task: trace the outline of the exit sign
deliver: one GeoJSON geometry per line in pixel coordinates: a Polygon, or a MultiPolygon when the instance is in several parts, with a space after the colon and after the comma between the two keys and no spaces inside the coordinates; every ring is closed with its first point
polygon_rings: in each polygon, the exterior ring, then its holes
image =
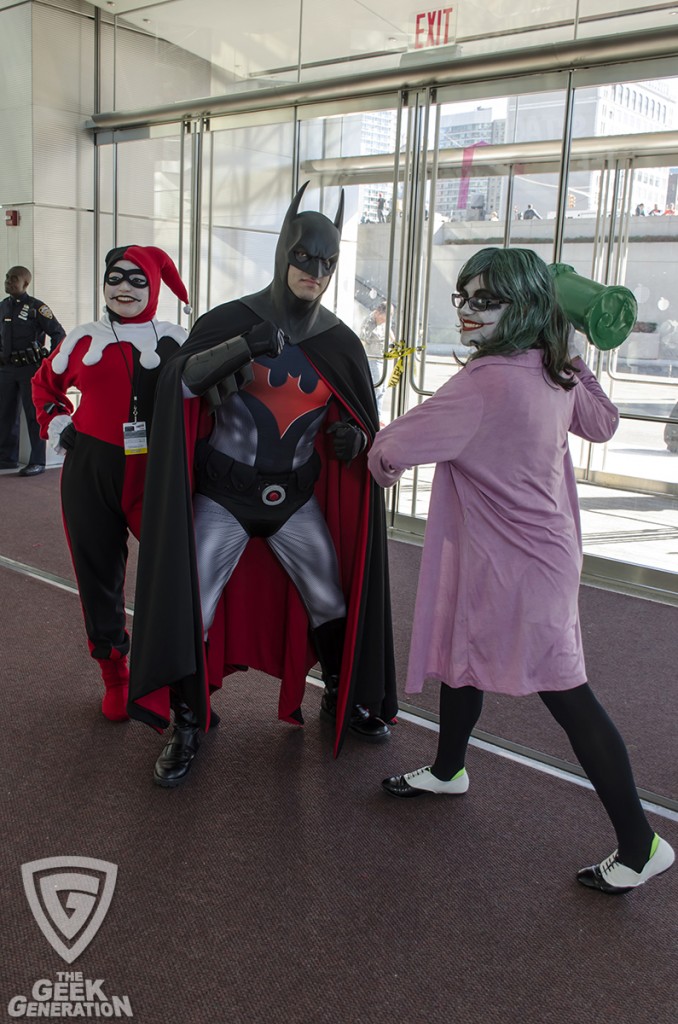
{"type": "Polygon", "coordinates": [[[444,8],[419,13],[415,14],[414,43],[414,49],[430,48],[449,44],[454,42],[456,34],[456,7],[449,6],[444,8]]]}

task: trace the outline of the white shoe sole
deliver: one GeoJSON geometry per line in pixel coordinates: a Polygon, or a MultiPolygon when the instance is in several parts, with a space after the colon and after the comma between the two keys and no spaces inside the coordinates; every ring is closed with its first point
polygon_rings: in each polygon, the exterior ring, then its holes
{"type": "Polygon", "coordinates": [[[451,781],[443,781],[436,778],[432,773],[429,766],[413,772],[383,780],[382,785],[391,795],[403,797],[412,797],[431,793],[435,795],[462,795],[468,791],[469,785],[468,775],[464,768],[451,781]]]}
{"type": "Polygon", "coordinates": [[[653,853],[639,873],[618,861],[615,852],[603,862],[578,871],[577,879],[580,883],[608,894],[622,894],[643,885],[652,878],[668,870],[675,862],[675,852],[668,842],[657,836],[658,841],[653,853]]]}

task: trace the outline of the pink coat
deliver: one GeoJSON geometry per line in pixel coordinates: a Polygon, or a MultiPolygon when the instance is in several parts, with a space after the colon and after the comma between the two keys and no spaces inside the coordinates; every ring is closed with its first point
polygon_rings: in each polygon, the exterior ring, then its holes
{"type": "Polygon", "coordinates": [[[586,682],[578,609],[578,594],[582,555],[581,531],[574,471],[568,444],[568,431],[591,441],[609,441],[618,426],[619,414],[581,359],[577,385],[570,392],[548,383],[542,371],[540,350],[531,350],[512,356],[483,357],[466,365],[430,398],[379,432],[369,454],[369,467],[378,484],[389,486],[413,465],[436,463],[415,609],[406,692],[421,692],[425,679],[441,680],[453,687],[472,685],[482,690],[521,695],[540,690],[565,690],[586,682]]]}

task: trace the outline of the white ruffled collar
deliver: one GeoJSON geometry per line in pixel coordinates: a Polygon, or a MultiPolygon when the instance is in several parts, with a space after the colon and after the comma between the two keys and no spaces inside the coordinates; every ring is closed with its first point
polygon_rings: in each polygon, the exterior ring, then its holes
{"type": "Polygon", "coordinates": [[[70,356],[78,342],[85,337],[91,337],[90,345],[82,360],[83,364],[89,366],[98,363],[101,359],[105,348],[110,344],[125,341],[133,345],[140,353],[140,365],[146,369],[153,369],[160,365],[160,357],[157,351],[158,340],[163,337],[170,337],[182,346],[188,334],[181,326],[167,322],[161,322],[154,319],[141,323],[117,323],[114,332],[107,311],[100,320],[78,326],[62,341],[52,360],[52,369],[57,374],[62,374],[67,368],[70,356]]]}

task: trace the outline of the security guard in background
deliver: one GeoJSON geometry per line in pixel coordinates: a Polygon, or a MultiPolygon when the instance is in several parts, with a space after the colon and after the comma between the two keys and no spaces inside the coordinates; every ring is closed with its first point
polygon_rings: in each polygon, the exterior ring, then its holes
{"type": "Polygon", "coordinates": [[[32,476],[45,472],[46,442],[41,440],[31,393],[31,380],[41,361],[49,353],[45,347],[46,335],[51,338],[51,350],[67,335],[46,304],[26,293],[31,280],[31,273],[24,266],[15,266],[7,270],[4,289],[8,296],[0,304],[0,470],[17,468],[19,447],[19,397],[23,405],[31,444],[29,463],[19,471],[19,476],[32,476]]]}

